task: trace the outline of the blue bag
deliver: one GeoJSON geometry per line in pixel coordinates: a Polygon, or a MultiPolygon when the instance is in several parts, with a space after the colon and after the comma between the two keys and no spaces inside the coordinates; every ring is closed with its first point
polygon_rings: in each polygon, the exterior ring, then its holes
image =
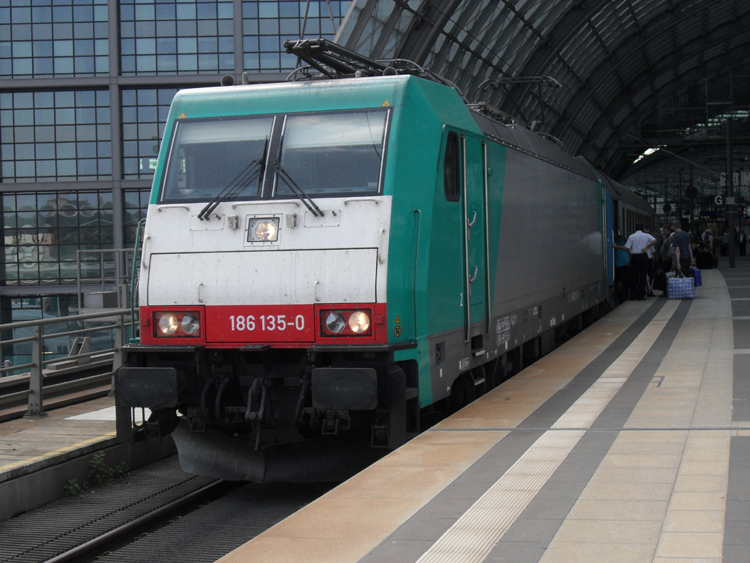
{"type": "Polygon", "coordinates": [[[694,279],[687,277],[685,277],[680,274],[680,276],[667,279],[667,295],[669,299],[695,298],[695,290],[694,279]]]}
{"type": "Polygon", "coordinates": [[[701,270],[697,268],[691,268],[691,271],[693,275],[694,279],[694,283],[695,287],[698,287],[702,285],[701,272],[701,270]]]}

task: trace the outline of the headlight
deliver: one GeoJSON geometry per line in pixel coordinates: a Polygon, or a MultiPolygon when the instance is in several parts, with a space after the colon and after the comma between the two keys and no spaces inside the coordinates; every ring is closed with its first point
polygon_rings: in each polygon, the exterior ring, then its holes
{"type": "Polygon", "coordinates": [[[176,315],[171,313],[167,313],[162,315],[158,322],[159,331],[166,336],[170,336],[175,334],[179,327],[179,324],[176,315]]]}
{"type": "Polygon", "coordinates": [[[160,311],[154,313],[154,337],[201,337],[201,326],[200,313],[196,311],[182,311],[166,312],[160,311]]]}
{"type": "Polygon", "coordinates": [[[364,337],[372,335],[372,326],[371,317],[372,311],[369,309],[328,309],[319,311],[320,318],[321,336],[336,337],[364,337]]]}
{"type": "Polygon", "coordinates": [[[268,242],[275,241],[277,238],[278,231],[276,226],[274,222],[270,221],[261,221],[256,225],[255,232],[256,236],[259,241],[264,241],[268,242]]]}
{"type": "Polygon", "coordinates": [[[349,318],[348,324],[351,331],[357,334],[361,334],[367,332],[370,326],[370,321],[369,316],[366,312],[362,311],[355,311],[349,318]]]}
{"type": "Polygon", "coordinates": [[[190,314],[186,314],[183,318],[181,324],[183,331],[187,334],[193,335],[199,332],[200,328],[200,322],[197,316],[190,314]]]}
{"type": "Polygon", "coordinates": [[[334,311],[329,314],[326,319],[326,326],[331,332],[335,333],[339,333],[343,331],[347,324],[345,319],[343,315],[339,312],[334,311]]]}
{"type": "Polygon", "coordinates": [[[278,241],[279,229],[279,217],[271,217],[269,218],[250,218],[248,225],[247,242],[274,242],[278,241]]]}

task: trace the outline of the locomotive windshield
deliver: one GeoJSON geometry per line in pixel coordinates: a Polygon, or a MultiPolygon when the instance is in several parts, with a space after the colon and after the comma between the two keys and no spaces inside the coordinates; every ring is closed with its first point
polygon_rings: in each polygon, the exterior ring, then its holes
{"type": "Polygon", "coordinates": [[[274,117],[195,120],[178,120],[170,154],[162,201],[204,200],[213,198],[218,194],[232,192],[232,196],[244,198],[260,197],[261,184],[258,180],[258,169],[254,165],[262,159],[272,131],[274,117]]]}
{"type": "MultiPolygon", "coordinates": [[[[379,191],[381,168],[385,138],[387,111],[378,110],[342,113],[324,113],[288,116],[284,129],[280,163],[283,170],[291,176],[305,193],[311,196],[334,195],[345,193],[375,193],[379,191]]],[[[291,188],[283,183],[277,183],[275,197],[280,198],[296,197],[291,188]]]]}
{"type": "MultiPolygon", "coordinates": [[[[171,145],[161,199],[165,203],[181,201],[201,201],[218,202],[230,199],[276,198],[280,199],[303,198],[352,194],[377,194],[380,188],[388,113],[386,108],[343,112],[327,112],[254,117],[177,120],[171,145]],[[264,188],[263,180],[272,176],[275,180],[264,188]],[[271,175],[265,175],[266,166],[275,172],[271,175]]],[[[216,206],[212,202],[207,213],[216,206]]]]}

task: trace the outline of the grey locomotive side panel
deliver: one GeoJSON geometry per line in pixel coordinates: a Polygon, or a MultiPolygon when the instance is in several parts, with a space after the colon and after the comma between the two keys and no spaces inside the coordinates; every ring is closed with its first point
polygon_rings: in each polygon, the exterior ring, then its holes
{"type": "Polygon", "coordinates": [[[536,302],[566,291],[573,291],[587,284],[602,280],[601,205],[598,201],[598,187],[594,181],[509,148],[507,152],[494,302],[496,314],[523,304],[536,302]]]}
{"type": "MultiPolygon", "coordinates": [[[[462,328],[429,336],[432,394],[435,401],[449,396],[456,377],[504,354],[582,313],[603,298],[604,277],[601,232],[602,208],[599,198],[600,189],[595,181],[508,147],[504,176],[494,302],[489,334],[483,344],[483,355],[477,356],[469,343],[465,343],[462,328]]],[[[473,323],[471,334],[484,334],[484,319],[475,319],[473,323]]],[[[490,213],[501,211],[493,208],[490,213]]]]}

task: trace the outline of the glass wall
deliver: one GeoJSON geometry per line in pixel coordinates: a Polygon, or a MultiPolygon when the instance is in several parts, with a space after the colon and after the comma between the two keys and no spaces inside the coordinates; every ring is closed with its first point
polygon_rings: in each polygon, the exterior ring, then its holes
{"type": "Polygon", "coordinates": [[[351,2],[337,1],[312,1],[308,3],[304,1],[279,1],[261,0],[261,1],[242,1],[244,71],[256,71],[275,72],[294,69],[297,63],[296,57],[286,54],[282,44],[285,40],[299,38],[304,25],[304,37],[321,37],[332,40],[351,2]],[[307,20],[304,19],[307,8],[307,20]]]}
{"type": "Polygon", "coordinates": [[[172,100],[177,91],[176,88],[157,89],[123,90],[122,95],[123,174],[124,179],[150,179],[153,175],[169,108],[172,100]]]}
{"type": "Polygon", "coordinates": [[[127,190],[123,192],[124,206],[124,217],[123,221],[124,225],[124,244],[126,249],[134,248],[137,236],[137,227],[140,220],[146,218],[148,203],[151,189],[141,189],[139,190],[127,190]]]}
{"type": "MultiPolygon", "coordinates": [[[[78,252],[134,247],[138,222],[146,216],[153,174],[171,101],[178,90],[216,84],[222,74],[263,73],[250,81],[277,80],[297,65],[297,59],[283,53],[282,42],[302,36],[332,39],[351,3],[337,0],[284,1],[257,0],[0,0],[0,193],[3,248],[0,252],[0,323],[77,314],[78,308],[76,290],[78,252]],[[113,53],[118,53],[118,64],[109,64],[113,53]]],[[[99,290],[94,278],[114,275],[113,255],[81,254],[81,277],[99,290]]],[[[2,359],[18,364],[28,361],[28,346],[2,348],[2,359]]],[[[66,355],[70,346],[69,337],[48,343],[45,355],[66,355]]],[[[110,334],[93,343],[94,350],[110,346],[110,334]]]]}
{"type": "MultiPolygon", "coordinates": [[[[0,274],[0,286],[17,286],[77,283],[77,251],[113,248],[113,234],[112,193],[108,191],[88,192],[2,193],[3,211],[2,221],[4,248],[4,260],[0,274]]],[[[95,278],[100,276],[100,257],[96,254],[84,254],[82,258],[81,273],[82,278],[95,278]]],[[[113,275],[113,263],[105,261],[105,269],[108,275],[113,275]]]]}
{"type": "MultiPolygon", "coordinates": [[[[112,248],[112,208],[111,191],[71,194],[53,193],[6,193],[1,195],[3,203],[4,259],[0,275],[0,286],[38,286],[41,290],[45,285],[76,283],[76,250],[112,248]]],[[[40,295],[0,297],[0,323],[5,323],[70,316],[78,314],[78,299],[76,294],[50,295],[40,295]]],[[[124,247],[129,249],[134,247],[138,222],[146,217],[150,188],[123,190],[124,247]]],[[[102,271],[109,276],[114,275],[114,265],[111,255],[106,255],[102,261],[97,254],[83,255],[81,273],[84,278],[98,277],[102,271]]],[[[29,363],[31,356],[31,342],[2,346],[2,361],[15,365],[29,363]]],[[[76,336],[62,336],[45,340],[45,360],[66,357],[76,336]]],[[[112,329],[90,334],[92,350],[104,350],[114,347],[114,335],[112,329]]],[[[83,323],[73,322],[47,327],[45,334],[51,334],[83,328],[83,323]]],[[[31,337],[31,329],[17,329],[2,334],[3,339],[31,337]]]]}
{"type": "Polygon", "coordinates": [[[61,181],[110,179],[112,174],[109,90],[0,92],[0,138],[2,146],[2,182],[61,181]]]}
{"type": "Polygon", "coordinates": [[[190,0],[147,2],[131,0],[121,0],[120,5],[121,37],[121,69],[123,75],[138,74],[211,73],[234,71],[233,10],[233,0],[190,0]]]}
{"type": "Polygon", "coordinates": [[[108,18],[107,0],[0,0],[0,78],[30,78],[72,76],[90,76],[105,75],[109,73],[108,18]]]}

